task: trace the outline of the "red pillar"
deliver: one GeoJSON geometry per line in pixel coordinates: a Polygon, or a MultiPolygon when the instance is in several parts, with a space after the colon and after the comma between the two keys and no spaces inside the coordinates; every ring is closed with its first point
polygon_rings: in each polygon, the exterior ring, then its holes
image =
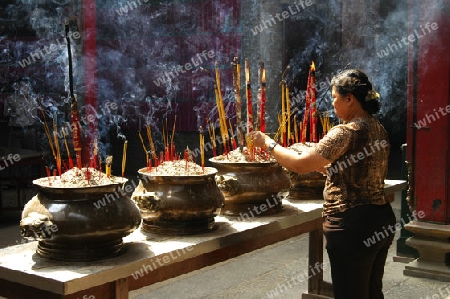
{"type": "Polygon", "coordinates": [[[450,22],[448,15],[450,4],[446,1],[434,0],[430,1],[410,0],[409,31],[407,39],[409,43],[408,56],[408,68],[407,147],[407,159],[409,163],[409,185],[408,196],[410,209],[415,211],[419,218],[406,224],[404,228],[410,231],[415,235],[406,240],[406,244],[418,250],[420,257],[405,266],[404,275],[423,277],[445,281],[450,281],[450,269],[447,265],[447,257],[450,250],[450,149],[450,58],[448,54],[450,47],[450,22]]]}
{"type": "Polygon", "coordinates": [[[438,7],[439,1],[422,1],[412,0],[410,7],[410,22],[409,35],[415,41],[409,43],[408,74],[408,126],[407,139],[408,147],[407,160],[412,163],[413,185],[413,208],[417,211],[423,211],[425,216],[420,220],[446,224],[450,222],[450,202],[449,198],[450,168],[449,154],[450,140],[450,114],[447,110],[450,103],[450,61],[449,57],[450,41],[450,22],[447,14],[449,7],[438,7]]]}
{"type": "Polygon", "coordinates": [[[97,77],[97,59],[96,30],[96,0],[84,0],[83,5],[84,37],[83,51],[84,67],[85,91],[86,118],[89,124],[88,131],[88,136],[84,139],[83,146],[83,162],[84,166],[88,164],[93,154],[93,141],[98,138],[98,132],[97,128],[98,124],[97,113],[98,106],[97,95],[98,88],[97,77]]]}

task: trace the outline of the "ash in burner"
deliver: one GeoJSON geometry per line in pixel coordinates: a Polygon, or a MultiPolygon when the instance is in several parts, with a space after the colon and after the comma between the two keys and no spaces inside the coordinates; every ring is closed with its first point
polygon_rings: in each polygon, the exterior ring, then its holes
{"type": "Polygon", "coordinates": [[[210,161],[219,162],[243,163],[272,163],[277,161],[267,152],[257,147],[253,156],[246,146],[242,151],[239,148],[232,151],[227,154],[223,154],[215,157],[210,161]]]}
{"type": "Polygon", "coordinates": [[[206,167],[202,167],[194,162],[190,161],[182,160],[176,160],[174,161],[166,161],[156,167],[150,169],[148,168],[141,172],[146,175],[157,176],[198,176],[211,174],[216,172],[215,168],[206,167]]]}
{"type": "Polygon", "coordinates": [[[32,182],[38,185],[46,187],[63,188],[89,187],[96,186],[104,186],[114,184],[120,184],[125,183],[127,179],[115,176],[108,177],[105,173],[99,171],[92,167],[88,167],[80,169],[75,167],[63,173],[61,176],[49,176],[46,178],[41,178],[32,182]]]}

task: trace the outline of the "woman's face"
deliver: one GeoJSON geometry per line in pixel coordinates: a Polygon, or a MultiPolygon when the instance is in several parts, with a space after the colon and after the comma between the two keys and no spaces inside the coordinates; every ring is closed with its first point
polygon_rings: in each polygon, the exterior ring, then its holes
{"type": "Polygon", "coordinates": [[[332,104],[333,104],[336,115],[341,119],[346,120],[346,117],[349,111],[348,110],[348,104],[347,97],[344,96],[338,93],[335,86],[333,86],[332,89],[332,96],[333,100],[332,104]]]}

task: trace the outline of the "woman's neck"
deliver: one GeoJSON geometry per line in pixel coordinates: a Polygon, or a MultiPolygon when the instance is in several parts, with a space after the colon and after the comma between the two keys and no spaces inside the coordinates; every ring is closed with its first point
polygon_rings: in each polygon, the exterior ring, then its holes
{"type": "Polygon", "coordinates": [[[345,122],[349,122],[355,119],[360,118],[367,118],[371,116],[368,112],[362,109],[358,109],[354,111],[347,116],[347,119],[345,119],[345,122]]]}

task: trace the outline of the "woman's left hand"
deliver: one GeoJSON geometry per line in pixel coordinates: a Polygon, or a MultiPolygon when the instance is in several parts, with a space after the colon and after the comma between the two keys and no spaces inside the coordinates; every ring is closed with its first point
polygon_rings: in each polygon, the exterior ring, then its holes
{"type": "Polygon", "coordinates": [[[263,148],[265,148],[267,143],[271,143],[267,141],[271,140],[271,138],[265,134],[259,131],[253,131],[248,134],[248,138],[250,138],[253,143],[253,146],[263,148]]]}

